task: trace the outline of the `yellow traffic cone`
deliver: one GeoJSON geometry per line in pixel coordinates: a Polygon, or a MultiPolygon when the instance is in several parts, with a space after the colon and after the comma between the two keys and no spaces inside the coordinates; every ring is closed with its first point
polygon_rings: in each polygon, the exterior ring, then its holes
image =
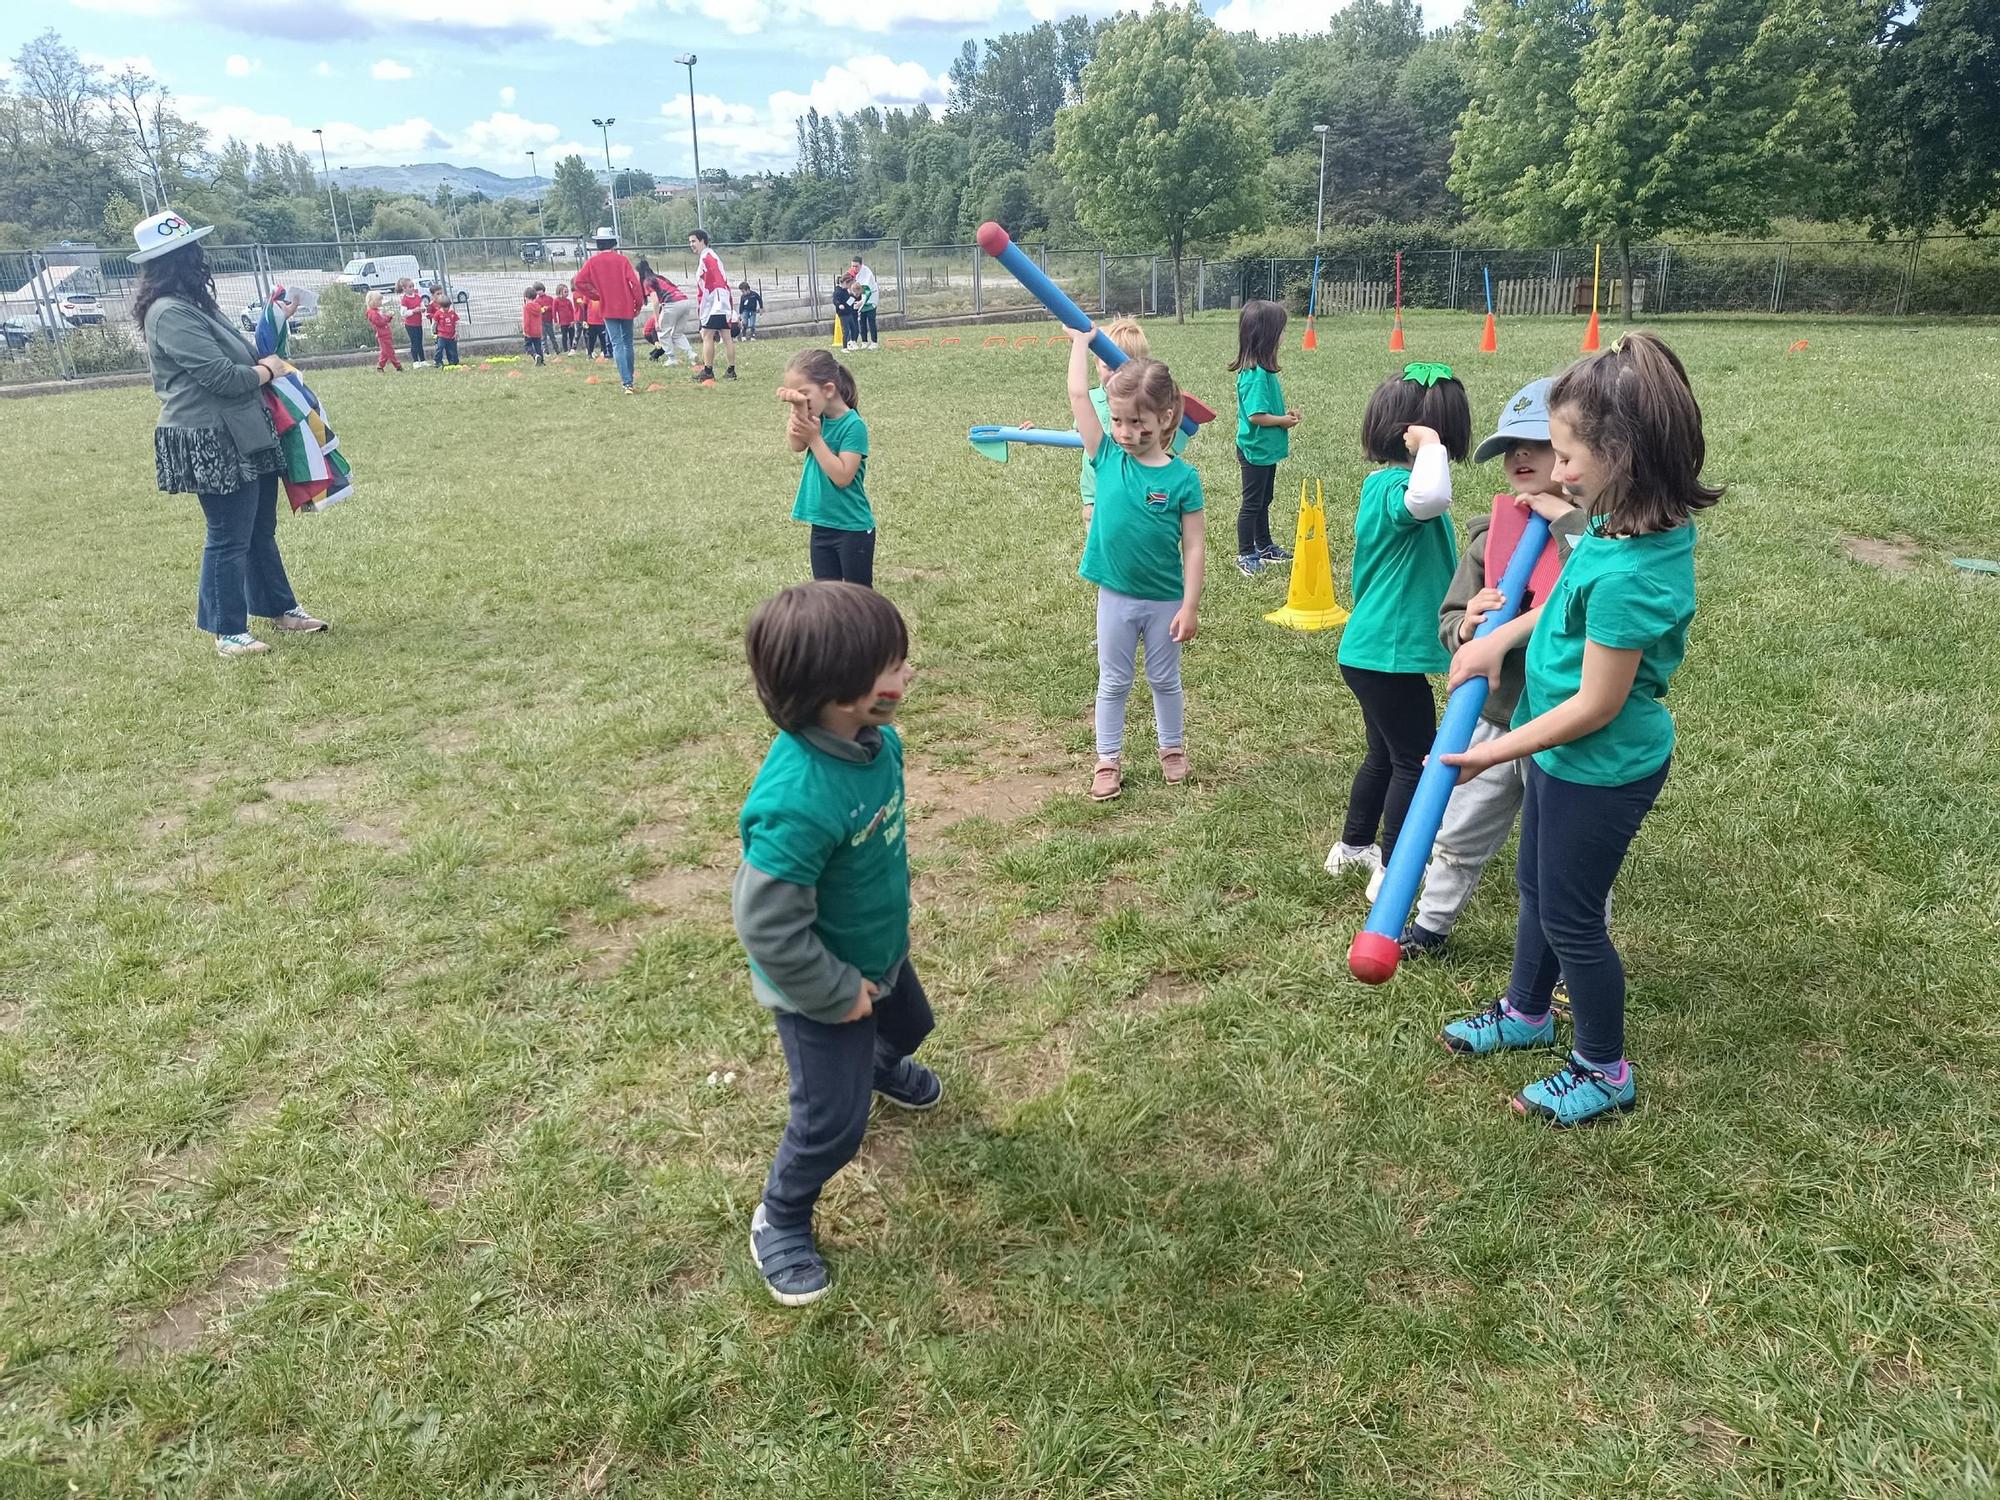
{"type": "Polygon", "coordinates": [[[1301,631],[1317,631],[1340,626],[1349,618],[1348,612],[1338,606],[1333,591],[1329,543],[1326,535],[1323,482],[1315,481],[1317,500],[1309,505],[1306,498],[1306,481],[1302,480],[1298,523],[1288,601],[1284,608],[1264,615],[1267,621],[1301,631]]]}

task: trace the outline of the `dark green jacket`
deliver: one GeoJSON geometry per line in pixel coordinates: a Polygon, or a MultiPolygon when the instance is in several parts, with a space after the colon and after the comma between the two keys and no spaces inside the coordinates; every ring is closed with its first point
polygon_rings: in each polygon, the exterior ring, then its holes
{"type": "Polygon", "coordinates": [[[253,351],[234,327],[220,317],[211,316],[179,298],[162,298],[149,308],[144,329],[155,391],[162,404],[158,426],[165,428],[224,430],[246,460],[277,443],[261,397],[262,384],[253,351]]]}

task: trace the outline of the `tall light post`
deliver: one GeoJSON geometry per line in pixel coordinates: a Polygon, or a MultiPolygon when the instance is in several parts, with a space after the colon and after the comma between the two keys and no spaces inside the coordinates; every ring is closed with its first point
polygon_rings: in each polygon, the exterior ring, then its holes
{"type": "Polygon", "coordinates": [[[531,149],[526,152],[530,159],[531,173],[536,192],[539,233],[546,242],[545,199],[540,187],[538,169],[536,165],[536,152],[531,149]]]}
{"type": "Polygon", "coordinates": [[[607,171],[607,185],[610,190],[613,237],[619,236],[615,180],[612,175],[612,168],[608,142],[608,128],[616,123],[615,117],[606,117],[601,119],[593,117],[593,123],[599,127],[603,135],[604,153],[607,171]]]}
{"type": "Polygon", "coordinates": [[[694,67],[698,59],[694,53],[679,55],[675,61],[688,69],[688,89],[690,104],[690,121],[694,168],[695,191],[697,203],[697,226],[705,229],[705,217],[703,203],[699,154],[698,128],[694,81],[694,67]]]}
{"type": "MultiPolygon", "coordinates": [[[[341,195],[346,207],[349,236],[355,240],[358,253],[360,246],[360,238],[358,234],[352,212],[352,193],[350,189],[341,195]]],[[[342,171],[350,170],[347,166],[343,166],[342,171]]]]}
{"type": "Polygon", "coordinates": [[[316,136],[322,156],[323,176],[326,180],[329,203],[329,209],[336,246],[337,256],[344,258],[344,250],[340,242],[340,225],[334,197],[333,182],[324,144],[323,128],[316,128],[311,131],[316,136]]]}
{"type": "Polygon", "coordinates": [[[1316,216],[1315,239],[1316,247],[1320,240],[1323,229],[1324,199],[1324,181],[1325,175],[1327,142],[1329,134],[1329,126],[1325,124],[1314,124],[1313,131],[1319,135],[1322,149],[1319,172],[1318,195],[1318,208],[1316,216]]]}

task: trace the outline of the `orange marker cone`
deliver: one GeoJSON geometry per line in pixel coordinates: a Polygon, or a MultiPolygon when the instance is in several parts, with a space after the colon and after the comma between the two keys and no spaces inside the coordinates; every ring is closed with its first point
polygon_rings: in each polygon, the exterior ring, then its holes
{"type": "Polygon", "coordinates": [[[1497,352],[1497,330],[1494,314],[1487,313],[1479,346],[1480,352],[1487,353],[1497,352]]]}
{"type": "Polygon", "coordinates": [[[1403,327],[1399,311],[1395,316],[1388,347],[1391,352],[1404,352],[1406,347],[1403,327]]]}
{"type": "Polygon", "coordinates": [[[1307,322],[1307,328],[1302,341],[1302,349],[1309,351],[1318,349],[1318,341],[1313,318],[1309,316],[1307,322]]]}
{"type": "Polygon", "coordinates": [[[654,382],[649,384],[644,388],[646,393],[656,392],[664,389],[663,385],[657,382],[654,382]]]}
{"type": "Polygon", "coordinates": [[[1590,316],[1586,332],[1581,345],[1582,352],[1595,352],[1601,348],[1599,314],[1594,309],[1590,316]]]}
{"type": "Polygon", "coordinates": [[[600,384],[600,378],[594,374],[587,377],[584,383],[588,385],[595,385],[600,384]]]}

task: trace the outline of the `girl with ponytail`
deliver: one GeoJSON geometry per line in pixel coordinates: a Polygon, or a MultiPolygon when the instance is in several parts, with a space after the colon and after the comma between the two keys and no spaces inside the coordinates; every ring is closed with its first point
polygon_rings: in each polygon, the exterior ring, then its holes
{"type": "Polygon", "coordinates": [[[810,524],[809,561],[813,579],[845,581],[872,587],[876,524],[864,486],[869,446],[867,427],[858,413],[858,394],[852,374],[825,349],[808,349],[792,358],[777,396],[789,405],[788,440],[791,450],[806,456],[791,518],[810,524]]]}

